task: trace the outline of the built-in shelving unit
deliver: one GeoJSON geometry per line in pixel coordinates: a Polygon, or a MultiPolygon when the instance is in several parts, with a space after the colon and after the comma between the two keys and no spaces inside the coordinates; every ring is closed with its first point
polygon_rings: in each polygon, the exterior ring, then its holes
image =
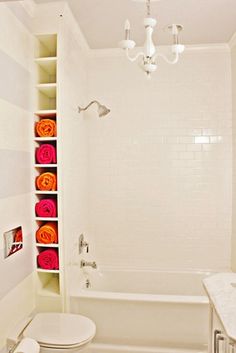
{"type": "Polygon", "coordinates": [[[57,129],[58,125],[57,116],[57,100],[58,96],[57,75],[57,34],[41,34],[35,36],[35,70],[36,74],[35,87],[35,106],[34,121],[35,125],[34,134],[34,139],[35,157],[33,165],[34,171],[34,209],[35,215],[34,219],[35,227],[35,241],[37,296],[39,309],[44,309],[48,307],[52,310],[63,309],[63,293],[61,243],[62,235],[60,203],[60,185],[58,181],[58,172],[59,168],[58,157],[58,142],[57,129]],[[35,208],[36,204],[47,200],[51,200],[56,203],[57,212],[54,217],[47,217],[37,214],[35,208]],[[42,226],[48,226],[53,225],[57,231],[58,242],[40,242],[36,234],[42,226]],[[36,151],[42,147],[47,147],[44,145],[51,145],[55,152],[56,156],[56,162],[45,164],[38,160],[36,151]],[[39,188],[36,180],[46,173],[53,174],[56,179],[56,188],[47,190],[47,181],[39,188]],[[50,122],[56,126],[56,130],[55,134],[48,136],[46,131],[45,135],[39,134],[37,128],[40,123],[46,123],[45,119],[49,119],[50,122]],[[46,256],[53,253],[57,258],[59,265],[52,268],[48,268],[48,264],[42,265],[39,256],[46,256]]]}

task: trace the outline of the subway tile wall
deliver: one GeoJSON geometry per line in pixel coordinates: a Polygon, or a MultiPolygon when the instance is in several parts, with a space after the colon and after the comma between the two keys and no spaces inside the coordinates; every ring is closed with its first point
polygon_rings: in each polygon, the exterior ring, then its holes
{"type": "Polygon", "coordinates": [[[65,243],[65,263],[66,265],[68,285],[74,283],[74,277],[70,270],[72,265],[75,264],[78,273],[78,243],[80,234],[84,232],[86,239],[88,236],[87,228],[88,218],[88,179],[87,175],[88,169],[88,154],[87,121],[83,114],[78,113],[78,105],[83,106],[87,104],[87,91],[86,87],[87,83],[86,56],[80,46],[80,43],[74,34],[74,28],[78,28],[75,20],[68,7],[65,9],[64,21],[61,26],[60,39],[60,51],[58,55],[63,64],[58,66],[60,79],[60,86],[58,104],[59,104],[60,118],[58,122],[58,128],[61,128],[61,134],[62,138],[60,155],[62,160],[63,169],[61,173],[63,189],[63,228],[65,243]]]}
{"type": "Polygon", "coordinates": [[[99,120],[94,111],[88,113],[89,136],[89,232],[94,240],[96,259],[101,266],[131,268],[162,269],[203,269],[224,270],[229,268],[230,264],[232,159],[231,137],[232,131],[231,106],[231,79],[229,51],[223,47],[217,49],[187,50],[177,65],[172,66],[160,61],[156,72],[149,81],[138,66],[129,62],[123,56],[96,56],[91,58],[89,64],[89,97],[98,99],[112,109],[108,117],[99,120]]]}

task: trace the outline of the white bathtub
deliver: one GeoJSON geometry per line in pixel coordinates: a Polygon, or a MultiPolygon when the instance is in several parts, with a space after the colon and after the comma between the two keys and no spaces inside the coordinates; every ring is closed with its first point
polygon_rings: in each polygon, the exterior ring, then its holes
{"type": "Polygon", "coordinates": [[[86,353],[122,353],[141,352],[139,353],[182,351],[206,351],[208,336],[208,300],[204,292],[201,280],[210,273],[200,272],[183,272],[127,271],[107,270],[100,273],[96,271],[82,278],[81,287],[75,284],[71,289],[70,304],[72,312],[85,315],[93,319],[97,326],[97,332],[94,343],[86,353]],[[85,285],[86,278],[90,281],[91,287],[87,289],[85,285]]]}

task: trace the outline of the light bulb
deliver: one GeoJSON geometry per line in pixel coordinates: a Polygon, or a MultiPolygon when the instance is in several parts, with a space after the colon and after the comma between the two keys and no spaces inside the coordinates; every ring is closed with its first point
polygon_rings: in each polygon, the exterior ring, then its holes
{"type": "Polygon", "coordinates": [[[125,40],[129,40],[130,38],[130,23],[128,19],[125,21],[125,27],[124,25],[125,33],[125,40]]]}

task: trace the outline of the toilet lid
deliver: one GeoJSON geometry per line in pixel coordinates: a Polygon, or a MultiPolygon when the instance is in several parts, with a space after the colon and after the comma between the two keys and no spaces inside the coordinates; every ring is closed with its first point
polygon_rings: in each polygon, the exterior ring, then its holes
{"type": "Polygon", "coordinates": [[[96,327],[93,321],[84,316],[72,314],[54,313],[41,313],[36,315],[27,327],[24,332],[23,336],[31,338],[35,340],[40,344],[46,346],[58,346],[62,347],[67,346],[72,346],[79,345],[92,339],[96,332],[96,327]]]}

